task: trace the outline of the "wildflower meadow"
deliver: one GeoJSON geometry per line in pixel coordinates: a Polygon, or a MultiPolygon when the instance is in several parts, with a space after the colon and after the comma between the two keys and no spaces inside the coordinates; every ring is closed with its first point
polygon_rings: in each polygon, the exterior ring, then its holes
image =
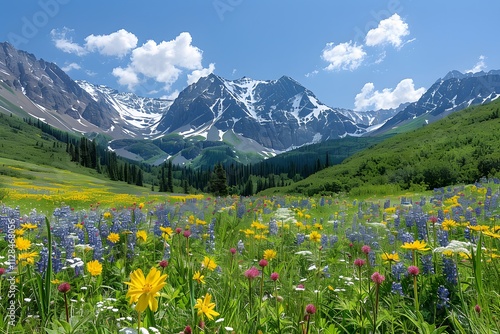
{"type": "Polygon", "coordinates": [[[326,333],[500,333],[500,192],[498,182],[484,180],[474,185],[441,188],[428,193],[358,199],[346,196],[312,197],[281,196],[269,197],[219,197],[180,195],[117,206],[100,204],[78,209],[60,202],[49,214],[3,205],[0,209],[0,333],[326,333]]]}

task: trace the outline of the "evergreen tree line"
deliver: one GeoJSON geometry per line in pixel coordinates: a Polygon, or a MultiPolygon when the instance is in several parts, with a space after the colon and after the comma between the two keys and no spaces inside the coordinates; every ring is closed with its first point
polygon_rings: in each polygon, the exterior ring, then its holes
{"type": "Polygon", "coordinates": [[[97,142],[95,139],[91,140],[83,136],[79,138],[67,132],[57,129],[38,119],[28,118],[23,120],[28,124],[38,128],[44,133],[66,144],[66,150],[72,161],[84,167],[93,169],[99,173],[107,176],[114,181],[121,181],[144,187],[145,179],[151,184],[152,191],[167,192],[178,192],[187,193],[208,192],[216,194],[233,194],[249,196],[271,187],[284,186],[302,179],[329,166],[331,160],[330,155],[327,151],[322,158],[312,158],[315,152],[308,152],[308,156],[300,155],[292,155],[288,157],[246,165],[234,162],[225,164],[217,163],[213,166],[202,166],[197,168],[173,164],[171,160],[165,162],[159,166],[153,166],[124,159],[97,142]]]}
{"type": "Polygon", "coordinates": [[[112,181],[122,181],[139,186],[144,186],[144,168],[150,171],[150,166],[128,161],[121,157],[117,156],[117,154],[98,144],[95,139],[91,140],[83,136],[79,138],[64,131],[55,128],[46,123],[34,118],[25,118],[24,121],[30,125],[39,128],[43,133],[48,135],[61,142],[66,143],[66,152],[70,155],[71,161],[79,164],[84,167],[94,169],[100,174],[107,175],[112,181]]]}

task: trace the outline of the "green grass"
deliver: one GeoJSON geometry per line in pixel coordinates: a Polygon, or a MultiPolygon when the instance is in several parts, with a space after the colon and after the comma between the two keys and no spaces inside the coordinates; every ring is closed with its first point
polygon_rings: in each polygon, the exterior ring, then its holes
{"type": "Polygon", "coordinates": [[[489,104],[465,109],[429,125],[404,133],[393,136],[374,146],[357,153],[348,158],[341,164],[323,170],[282,190],[266,190],[265,194],[280,191],[311,195],[317,193],[329,193],[376,186],[381,190],[386,187],[388,192],[393,192],[395,187],[401,190],[414,189],[431,189],[451,184],[472,183],[482,177],[500,177],[500,120],[499,115],[500,99],[489,104]]]}
{"type": "Polygon", "coordinates": [[[139,187],[120,182],[111,181],[98,174],[94,175],[84,174],[54,167],[34,164],[0,157],[0,203],[8,206],[17,207],[27,211],[33,209],[49,215],[57,206],[68,205],[77,210],[86,209],[99,203],[108,206],[129,206],[134,203],[156,201],[163,199],[163,195],[153,193],[146,187],[139,187]]]}

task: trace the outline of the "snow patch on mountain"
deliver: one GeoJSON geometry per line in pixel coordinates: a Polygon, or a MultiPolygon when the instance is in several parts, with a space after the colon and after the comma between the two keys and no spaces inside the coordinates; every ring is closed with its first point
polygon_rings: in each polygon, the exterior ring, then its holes
{"type": "MultiPolygon", "coordinates": [[[[141,130],[147,130],[150,132],[144,134],[151,136],[156,135],[155,126],[164,114],[166,113],[173,102],[172,100],[152,98],[140,97],[132,93],[122,93],[103,85],[96,85],[83,81],[75,81],[79,86],[92,96],[93,99],[97,102],[105,101],[109,105],[118,112],[119,119],[113,120],[118,123],[124,123],[126,127],[135,129],[141,132],[141,130]]],[[[136,131],[128,130],[124,132],[137,137],[136,131]]]]}

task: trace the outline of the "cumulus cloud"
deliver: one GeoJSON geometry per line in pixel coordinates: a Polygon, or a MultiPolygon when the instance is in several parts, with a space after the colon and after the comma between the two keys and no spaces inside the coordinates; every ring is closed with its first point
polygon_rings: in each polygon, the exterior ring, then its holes
{"type": "Polygon", "coordinates": [[[370,107],[376,110],[381,109],[397,108],[402,103],[417,101],[425,92],[425,88],[423,87],[417,89],[416,90],[412,79],[402,79],[394,89],[386,88],[381,91],[375,90],[375,87],[373,83],[369,82],[365,84],[360,93],[357,94],[354,102],[356,110],[368,110],[370,107]]]}
{"type": "Polygon", "coordinates": [[[370,30],[366,36],[366,46],[375,46],[379,45],[390,44],[397,48],[401,47],[404,43],[403,38],[410,34],[408,24],[404,22],[398,14],[393,14],[392,16],[384,20],[380,21],[378,27],[370,30]]]}
{"type": "Polygon", "coordinates": [[[137,46],[138,38],[134,34],[127,31],[123,29],[117,31],[108,35],[90,35],[85,38],[85,46],[87,50],[92,51],[97,51],[101,54],[108,56],[113,56],[122,57],[126,55],[129,51],[133,49],[137,46]]]}
{"type": "Polygon", "coordinates": [[[87,53],[96,51],[103,55],[123,57],[132,49],[136,47],[138,40],[135,35],[122,29],[108,35],[90,35],[85,38],[85,44],[82,46],[77,43],[73,42],[72,38],[68,37],[74,30],[65,27],[61,30],[53,29],[51,32],[51,37],[57,48],[67,53],[72,53],[81,56],[86,55],[87,53]]]}
{"type": "Polygon", "coordinates": [[[474,67],[470,69],[465,71],[465,73],[476,73],[485,70],[487,67],[485,61],[486,57],[482,55],[479,58],[478,62],[474,65],[474,67]]]}
{"type": "Polygon", "coordinates": [[[151,40],[133,50],[130,58],[130,62],[126,68],[117,67],[113,71],[113,75],[117,77],[120,84],[126,85],[132,90],[139,82],[141,77],[147,79],[153,79],[158,82],[164,84],[164,89],[169,90],[172,84],[178,80],[180,74],[185,70],[199,70],[203,73],[202,58],[202,51],[197,47],[192,45],[192,36],[187,32],[183,32],[177,36],[174,40],[168,41],[163,41],[157,44],[155,41],[151,40]]]}
{"type": "Polygon", "coordinates": [[[366,55],[362,45],[359,46],[351,41],[334,45],[334,43],[328,43],[324,49],[322,53],[321,58],[330,64],[324,69],[331,71],[343,69],[344,70],[353,70],[359,67],[363,61],[366,55]]]}
{"type": "Polygon", "coordinates": [[[133,90],[136,85],[140,82],[136,72],[131,68],[130,67],[124,68],[117,67],[119,68],[114,68],[112,72],[113,75],[118,78],[118,82],[120,85],[127,86],[129,90],[133,90]]]}
{"type": "Polygon", "coordinates": [[[87,54],[87,50],[83,47],[78,44],[73,42],[71,37],[66,36],[73,32],[73,30],[65,27],[60,30],[56,29],[52,29],[50,33],[52,39],[55,44],[56,48],[57,48],[64,52],[69,53],[75,54],[81,56],[87,54]]]}
{"type": "Polygon", "coordinates": [[[205,77],[212,73],[215,69],[215,64],[211,63],[210,63],[208,68],[203,68],[199,70],[193,70],[190,75],[189,73],[187,76],[187,81],[188,85],[192,84],[198,81],[201,77],[205,77]]]}
{"type": "Polygon", "coordinates": [[[68,72],[72,70],[77,70],[81,68],[77,63],[71,63],[69,64],[68,64],[61,68],[64,72],[68,72]]]}

